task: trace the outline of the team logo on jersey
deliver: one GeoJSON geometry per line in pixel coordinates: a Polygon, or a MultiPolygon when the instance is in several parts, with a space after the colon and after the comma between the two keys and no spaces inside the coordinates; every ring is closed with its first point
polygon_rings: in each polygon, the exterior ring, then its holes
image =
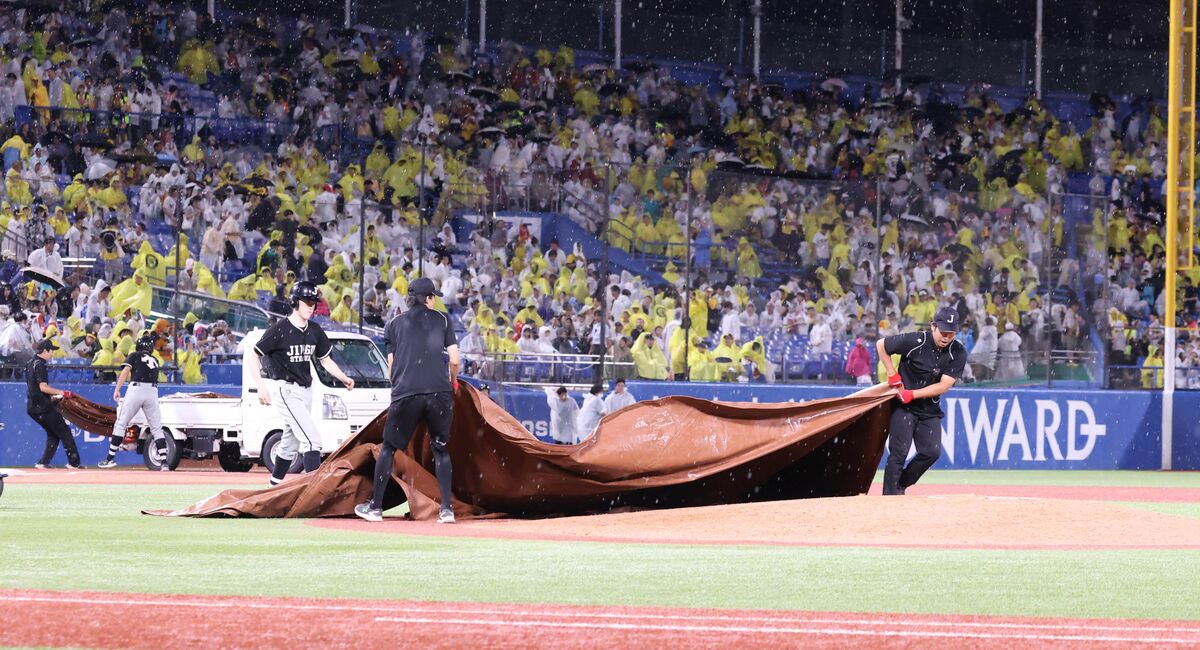
{"type": "Polygon", "coordinates": [[[290,363],[307,363],[314,354],[316,345],[310,344],[305,344],[303,345],[292,345],[288,346],[288,355],[290,363]]]}

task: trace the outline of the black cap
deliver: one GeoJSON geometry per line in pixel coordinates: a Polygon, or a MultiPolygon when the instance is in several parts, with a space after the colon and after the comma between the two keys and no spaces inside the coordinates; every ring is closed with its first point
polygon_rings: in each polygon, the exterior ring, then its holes
{"type": "Polygon", "coordinates": [[[953,308],[945,307],[938,310],[932,324],[941,331],[950,332],[957,332],[959,327],[959,313],[953,308]]]}
{"type": "Polygon", "coordinates": [[[43,339],[37,343],[36,349],[38,352],[51,351],[55,351],[59,349],[58,347],[52,339],[43,339]]]}
{"type": "Polygon", "coordinates": [[[436,289],[433,283],[429,278],[422,277],[416,279],[409,285],[408,292],[409,295],[429,295],[441,297],[443,294],[436,289]]]}

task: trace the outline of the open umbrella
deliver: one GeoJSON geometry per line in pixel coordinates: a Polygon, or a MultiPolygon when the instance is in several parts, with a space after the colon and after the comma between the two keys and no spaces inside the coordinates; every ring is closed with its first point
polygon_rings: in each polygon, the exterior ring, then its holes
{"type": "Polygon", "coordinates": [[[467,92],[474,97],[482,99],[490,99],[494,100],[499,98],[499,93],[494,89],[481,86],[472,86],[467,92]]]}
{"type": "Polygon", "coordinates": [[[500,112],[519,110],[522,107],[517,102],[501,102],[493,106],[493,110],[500,112]]]}
{"type": "Polygon", "coordinates": [[[85,47],[95,43],[99,42],[99,39],[92,37],[83,37],[75,40],[71,42],[72,47],[73,46],[85,47]]]}
{"type": "Polygon", "coordinates": [[[62,278],[58,275],[44,268],[40,267],[29,266],[22,269],[22,272],[27,279],[43,283],[51,286],[56,289],[62,289],[65,284],[62,278]]]}
{"type": "Polygon", "coordinates": [[[47,131],[39,140],[40,143],[48,146],[57,142],[62,142],[68,144],[72,143],[71,137],[64,133],[59,131],[47,131]]]}
{"type": "Polygon", "coordinates": [[[504,130],[494,126],[490,126],[479,129],[474,136],[497,136],[506,134],[504,130]]]}
{"type": "Polygon", "coordinates": [[[599,88],[598,93],[602,96],[607,96],[624,92],[626,87],[620,83],[611,82],[603,85],[599,88]]]}
{"type": "Polygon", "coordinates": [[[820,84],[820,88],[825,91],[834,92],[840,90],[844,90],[848,88],[848,84],[842,78],[832,77],[825,80],[820,84]]]}
{"type": "Polygon", "coordinates": [[[469,83],[474,80],[471,75],[461,71],[453,71],[442,75],[442,79],[448,82],[461,81],[469,83]]]}
{"type": "Polygon", "coordinates": [[[333,63],[333,67],[339,70],[343,70],[357,68],[359,67],[359,60],[356,58],[348,58],[336,61],[333,63]]]}
{"type": "Polygon", "coordinates": [[[101,179],[115,171],[117,163],[112,160],[105,158],[99,158],[91,163],[85,171],[85,179],[90,181],[101,179]]]}
{"type": "Polygon", "coordinates": [[[519,135],[525,135],[533,130],[533,125],[526,123],[519,123],[507,128],[506,132],[511,138],[519,135]]]}
{"type": "Polygon", "coordinates": [[[270,188],[274,187],[274,183],[267,179],[259,177],[249,177],[242,180],[241,184],[248,187],[257,188],[270,188]]]}
{"type": "Polygon", "coordinates": [[[642,73],[652,69],[658,69],[658,64],[648,61],[630,61],[628,62],[624,62],[622,67],[628,70],[638,73],[642,73]]]}
{"type": "Polygon", "coordinates": [[[75,141],[82,146],[93,149],[105,150],[113,148],[115,146],[111,139],[101,134],[92,133],[81,136],[75,141]]]}

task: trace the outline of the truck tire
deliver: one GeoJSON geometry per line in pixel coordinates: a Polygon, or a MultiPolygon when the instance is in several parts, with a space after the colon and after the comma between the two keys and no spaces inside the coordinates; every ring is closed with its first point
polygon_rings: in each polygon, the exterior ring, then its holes
{"type": "Polygon", "coordinates": [[[247,472],[254,467],[253,461],[241,458],[240,448],[237,444],[227,443],[222,443],[218,455],[218,461],[223,470],[229,472],[247,472]]]}
{"type": "MultiPolygon", "coordinates": [[[[282,436],[282,431],[275,431],[268,435],[263,444],[261,455],[261,462],[268,472],[274,472],[275,463],[274,452],[275,448],[281,440],[282,436]]],[[[298,453],[297,456],[293,461],[288,473],[300,473],[303,468],[303,459],[298,453]]]]}
{"type": "Polygon", "coordinates": [[[159,471],[163,463],[172,471],[176,470],[182,458],[181,448],[170,432],[164,429],[165,449],[148,436],[144,444],[143,455],[144,465],[152,471],[159,471]]]}

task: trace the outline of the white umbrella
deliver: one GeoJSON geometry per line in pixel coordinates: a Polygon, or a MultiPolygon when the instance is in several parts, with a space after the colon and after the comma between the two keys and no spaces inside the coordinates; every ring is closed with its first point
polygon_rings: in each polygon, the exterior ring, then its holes
{"type": "Polygon", "coordinates": [[[87,168],[85,172],[85,178],[88,180],[95,180],[103,178],[116,170],[117,163],[108,158],[98,158],[91,163],[87,168]]]}
{"type": "Polygon", "coordinates": [[[848,84],[842,79],[833,77],[828,79],[827,79],[820,84],[820,88],[827,91],[842,90],[848,88],[848,84]]]}

